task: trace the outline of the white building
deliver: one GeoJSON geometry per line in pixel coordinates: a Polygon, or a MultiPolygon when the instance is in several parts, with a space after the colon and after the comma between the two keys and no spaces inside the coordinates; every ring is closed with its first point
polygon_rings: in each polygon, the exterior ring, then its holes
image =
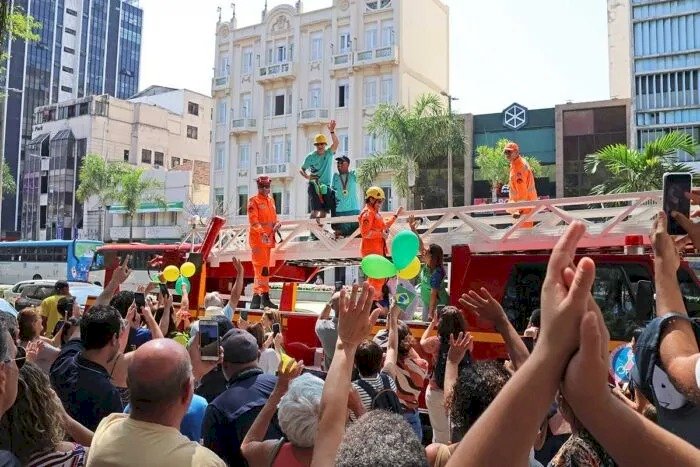
{"type": "Polygon", "coordinates": [[[91,199],[84,206],[73,196],[79,185],[78,174],[83,158],[88,154],[98,154],[111,161],[121,161],[148,168],[171,168],[186,164],[194,171],[201,171],[204,164],[208,189],[211,119],[211,98],[191,91],[152,86],[127,101],[104,95],[87,97],[36,108],[32,138],[28,145],[22,173],[22,236],[26,239],[71,239],[78,235],[82,238],[99,238],[99,212],[91,199]]]}
{"type": "MultiPolygon", "coordinates": [[[[421,94],[441,92],[448,89],[449,52],[448,9],[440,0],[335,0],[332,7],[306,12],[299,1],[296,6],[282,5],[263,12],[261,24],[238,28],[235,16],[229,21],[219,21],[216,28],[215,71],[212,87],[214,110],[212,153],[212,199],[234,224],[246,222],[247,198],[256,191],[254,180],[261,174],[273,178],[272,191],[281,217],[302,218],[308,213],[306,182],[298,173],[305,157],[313,148],[312,139],[320,131],[329,136],[326,125],[331,118],[337,121],[336,133],[340,140],[339,154],[348,154],[354,167],[370,154],[382,150],[384,143],[368,133],[366,127],[377,105],[383,102],[398,103],[408,106],[421,94]]],[[[388,192],[390,209],[397,207],[398,199],[391,191],[391,179],[388,175],[378,182],[388,192]]]]}

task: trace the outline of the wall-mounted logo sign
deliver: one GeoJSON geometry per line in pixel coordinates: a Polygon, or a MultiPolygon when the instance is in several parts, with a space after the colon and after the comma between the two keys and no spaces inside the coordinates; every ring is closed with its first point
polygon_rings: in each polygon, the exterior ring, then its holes
{"type": "Polygon", "coordinates": [[[515,130],[519,129],[526,125],[528,120],[528,109],[520,104],[514,103],[503,111],[503,125],[508,128],[515,130]]]}

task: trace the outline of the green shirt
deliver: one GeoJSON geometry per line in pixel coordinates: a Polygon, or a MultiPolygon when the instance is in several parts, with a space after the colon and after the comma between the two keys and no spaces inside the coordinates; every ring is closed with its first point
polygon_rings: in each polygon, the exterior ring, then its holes
{"type": "Polygon", "coordinates": [[[318,183],[330,186],[331,182],[333,156],[334,154],[330,148],[325,151],[324,155],[320,155],[315,151],[313,151],[307,155],[301,168],[303,170],[310,172],[311,174],[319,177],[318,183]]]}
{"type": "Polygon", "coordinates": [[[350,171],[341,178],[340,173],[334,173],[331,186],[336,191],[336,198],[338,202],[337,207],[337,212],[342,212],[359,211],[359,205],[357,193],[357,185],[355,171],[350,171]],[[343,188],[343,181],[347,182],[343,188]]]}
{"type": "Polygon", "coordinates": [[[446,290],[446,271],[441,267],[431,271],[425,264],[422,263],[419,277],[420,279],[420,283],[421,297],[425,307],[429,306],[431,292],[434,288],[438,290],[438,305],[445,305],[449,304],[449,297],[446,290]]]}

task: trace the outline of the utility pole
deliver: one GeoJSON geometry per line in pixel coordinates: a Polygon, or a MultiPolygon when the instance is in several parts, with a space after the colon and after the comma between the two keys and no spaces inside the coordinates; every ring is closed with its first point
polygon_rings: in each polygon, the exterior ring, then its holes
{"type": "Polygon", "coordinates": [[[453,158],[451,140],[453,131],[452,110],[452,100],[458,100],[458,98],[452,96],[445,91],[440,93],[447,98],[448,102],[449,128],[448,154],[447,181],[448,185],[447,192],[448,201],[447,205],[449,208],[453,207],[453,158]]]}

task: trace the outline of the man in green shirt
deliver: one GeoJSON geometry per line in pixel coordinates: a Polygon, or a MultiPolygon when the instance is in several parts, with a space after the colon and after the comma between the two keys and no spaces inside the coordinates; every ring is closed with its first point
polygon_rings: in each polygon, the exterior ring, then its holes
{"type": "Polygon", "coordinates": [[[308,192],[312,219],[325,218],[327,213],[335,209],[333,196],[331,188],[332,163],[333,157],[339,145],[339,141],[335,133],[336,121],[332,119],[328,125],[332,141],[330,148],[327,148],[327,140],[325,135],[321,134],[316,135],[314,141],[314,145],[316,149],[307,155],[300,170],[300,174],[309,181],[308,192]]]}
{"type": "MultiPolygon", "coordinates": [[[[336,158],[338,173],[334,173],[331,185],[335,193],[337,201],[337,206],[335,216],[339,217],[350,216],[357,216],[360,212],[358,199],[356,175],[354,170],[349,170],[350,160],[347,156],[341,156],[336,158]]],[[[360,225],[356,222],[348,223],[332,224],[337,237],[351,235],[360,225]]]]}

